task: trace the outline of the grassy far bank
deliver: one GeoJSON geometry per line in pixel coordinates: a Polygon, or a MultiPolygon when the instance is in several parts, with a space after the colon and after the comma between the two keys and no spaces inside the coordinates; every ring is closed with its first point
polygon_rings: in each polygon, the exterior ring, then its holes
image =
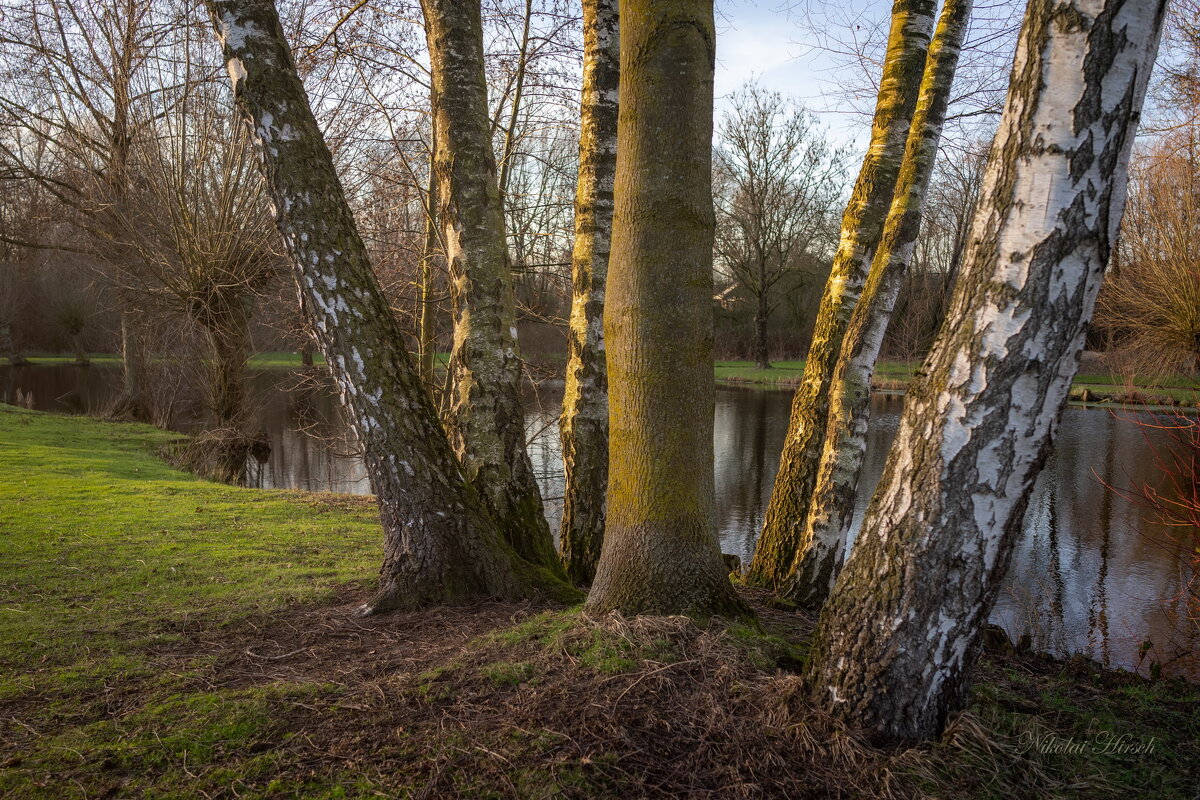
{"type": "Polygon", "coordinates": [[[585,619],[575,608],[490,604],[360,620],[351,613],[373,579],[380,548],[374,509],[361,498],[241,489],[204,482],[167,466],[156,454],[175,437],[147,427],[36,413],[0,406],[0,795],[17,798],[126,797],[571,797],[690,796],[1193,797],[1200,763],[1199,687],[1099,671],[1090,664],[995,653],[984,665],[970,711],[956,720],[940,743],[899,752],[878,750],[806,707],[800,670],[811,620],[757,605],[767,632],[741,627],[699,629],[683,618],[585,619]]]}
{"type": "MultiPolygon", "coordinates": [[[[1138,377],[1129,382],[1117,374],[1084,374],[1075,376],[1070,394],[1072,402],[1097,403],[1121,403],[1151,405],[1180,405],[1191,406],[1200,404],[1200,381],[1183,376],[1138,377]]],[[[759,369],[751,361],[718,361],[714,363],[714,374],[718,383],[791,389],[798,385],[802,378],[804,360],[794,361],[774,361],[770,369],[759,369]]],[[[886,361],[878,365],[873,382],[876,389],[902,391],[912,379],[919,363],[892,362],[886,361]]],[[[296,369],[302,366],[301,354],[279,351],[258,353],[249,359],[248,366],[259,369],[296,369]]],[[[74,364],[74,356],[33,354],[26,357],[32,365],[74,364]]],[[[119,354],[88,354],[91,362],[98,365],[120,364],[119,354]]],[[[443,368],[449,357],[449,353],[438,353],[436,365],[443,368]]],[[[314,356],[314,364],[323,365],[324,359],[318,354],[314,356]]]]}
{"type": "MultiPolygon", "coordinates": [[[[1119,375],[1082,373],[1075,376],[1070,393],[1071,401],[1100,403],[1105,402],[1157,405],[1200,405],[1200,380],[1183,376],[1156,376],[1135,378],[1128,383],[1119,375]]],[[[751,361],[720,361],[715,363],[715,374],[718,381],[731,384],[786,387],[798,386],[803,377],[804,361],[774,361],[770,369],[760,369],[751,361]]],[[[903,391],[921,364],[883,361],[877,367],[873,381],[876,389],[903,391]]]]}

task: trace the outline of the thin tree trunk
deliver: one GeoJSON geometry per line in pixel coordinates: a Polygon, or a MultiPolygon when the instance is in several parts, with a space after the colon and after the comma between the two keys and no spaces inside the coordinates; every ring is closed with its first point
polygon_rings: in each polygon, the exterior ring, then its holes
{"type": "Polygon", "coordinates": [[[584,0],[584,61],[578,179],[575,206],[575,244],[572,262],[573,297],[568,340],[569,348],[560,432],[566,480],[560,538],[560,555],[568,577],[579,584],[592,582],[603,542],[608,468],[608,403],[603,322],[606,283],[611,242],[617,129],[619,60],[619,21],[617,0],[584,0]]]}
{"type": "Polygon", "coordinates": [[[428,46],[431,56],[435,123],[438,131],[436,166],[440,197],[439,213],[445,234],[455,332],[449,367],[451,393],[447,425],[450,438],[476,488],[487,501],[500,528],[520,555],[534,563],[562,573],[525,443],[524,415],[520,398],[521,363],[518,351],[513,285],[507,257],[503,211],[496,180],[495,158],[489,134],[483,62],[480,0],[423,0],[428,46]]]}
{"type": "Polygon", "coordinates": [[[1124,205],[1128,160],[1161,28],[1166,1],[1137,3],[1031,0],[1021,32],[1006,107],[992,151],[968,248],[949,314],[925,366],[928,373],[909,390],[898,434],[878,489],[866,513],[861,534],[821,616],[809,674],[817,701],[833,713],[892,741],[937,736],[949,712],[963,705],[980,635],[1008,567],[1032,484],[1051,446],[1124,205]]]}
{"type": "Polygon", "coordinates": [[[526,0],[525,6],[522,39],[519,47],[517,71],[508,125],[506,129],[499,174],[498,185],[502,208],[506,197],[509,178],[511,174],[511,163],[515,152],[516,140],[516,131],[527,72],[529,40],[533,9],[531,0],[526,0]]]}
{"type": "Polygon", "coordinates": [[[971,15],[971,0],[946,0],[929,50],[920,92],[893,201],[866,285],[853,312],[829,390],[825,442],[803,537],[793,570],[781,594],[807,608],[818,608],[826,600],[843,554],[853,516],[858,483],[865,454],[870,410],[871,380],[892,313],[912,257],[920,227],[922,204],[932,175],[961,47],[971,15]]]}
{"type": "Polygon", "coordinates": [[[127,413],[137,418],[140,412],[146,418],[147,403],[145,397],[145,350],[140,331],[140,325],[134,312],[127,308],[122,308],[120,316],[121,350],[123,370],[122,397],[120,403],[123,414],[127,413]]]}
{"type": "Polygon", "coordinates": [[[481,499],[462,472],[404,344],[404,337],[375,278],[328,151],[306,98],[272,0],[207,0],[224,50],[238,105],[252,129],[281,232],[312,329],[333,376],[364,453],[368,475],[380,508],[386,542],[378,595],[362,608],[365,613],[490,597],[515,598],[532,594],[536,583],[549,592],[566,588],[519,558],[505,542],[481,499]]]}
{"type": "Polygon", "coordinates": [[[434,391],[436,307],[434,297],[434,261],[440,248],[438,233],[438,187],[434,160],[437,147],[437,126],[431,119],[430,161],[426,197],[426,215],[423,248],[420,266],[420,282],[421,304],[419,323],[419,360],[421,377],[430,391],[434,391]]]}
{"type": "Polygon", "coordinates": [[[864,283],[888,213],[916,101],[934,21],[934,0],[895,0],[889,42],[874,119],[871,142],[842,221],[841,238],[820,305],[801,385],[795,396],[781,460],[761,534],[745,580],[752,584],[776,589],[789,574],[802,537],[823,445],[824,423],[828,409],[827,394],[846,328],[864,283]]]}
{"type": "Polygon", "coordinates": [[[769,314],[767,292],[767,281],[765,263],[765,259],[759,258],[759,287],[755,315],[755,357],[756,367],[760,369],[766,369],[770,368],[767,334],[767,327],[769,314]]]}
{"type": "Polygon", "coordinates": [[[713,451],[714,379],[712,365],[712,255],[715,224],[711,195],[712,101],[715,40],[711,1],[698,0],[627,0],[621,3],[619,136],[612,245],[604,321],[609,372],[610,442],[608,510],[601,558],[586,606],[590,610],[635,613],[746,614],[727,577],[715,533],[713,451]]]}

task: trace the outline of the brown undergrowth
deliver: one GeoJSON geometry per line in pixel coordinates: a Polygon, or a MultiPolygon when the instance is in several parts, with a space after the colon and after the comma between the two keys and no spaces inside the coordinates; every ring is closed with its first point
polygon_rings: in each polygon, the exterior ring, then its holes
{"type": "MultiPolygon", "coordinates": [[[[0,785],[18,797],[114,796],[271,797],[733,797],[1124,797],[1146,778],[1119,757],[1106,761],[1044,752],[1050,737],[1082,736],[1082,719],[1098,714],[1098,699],[1132,688],[1130,702],[1166,715],[1145,724],[1175,727],[1192,713],[1195,695],[1181,696],[1177,707],[1152,696],[1141,679],[1088,672],[1091,667],[1004,655],[987,662],[974,707],[954,720],[941,742],[909,750],[883,751],[810,707],[799,674],[811,620],[766,607],[750,592],[765,628],[712,624],[703,629],[683,617],[590,618],[579,612],[531,605],[489,604],[362,619],[352,613],[363,598],[348,590],[332,606],[300,606],[218,627],[193,626],[145,652],[150,669],[69,697],[33,691],[0,704],[0,741],[6,754],[0,785]]],[[[1197,755],[1194,749],[1175,753],[1162,741],[1155,756],[1176,772],[1165,785],[1187,787],[1187,761],[1197,755]]]]}

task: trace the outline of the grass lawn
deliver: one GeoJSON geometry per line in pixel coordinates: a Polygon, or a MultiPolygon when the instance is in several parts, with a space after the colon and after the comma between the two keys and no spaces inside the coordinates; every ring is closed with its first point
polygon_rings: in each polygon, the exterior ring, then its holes
{"type": "Polygon", "coordinates": [[[0,406],[0,797],[25,798],[670,797],[1194,797],[1200,766],[1198,687],[1100,670],[1090,663],[995,652],[983,663],[971,706],[937,743],[907,750],[879,750],[807,707],[800,669],[813,620],[767,607],[748,589],[765,629],[715,624],[706,631],[681,618],[587,619],[576,610],[544,604],[486,604],[360,619],[353,611],[368,595],[380,554],[378,523],[369,499],[235,488],[206,482],[168,467],[156,454],[176,437],[148,427],[57,416],[0,406]]]}

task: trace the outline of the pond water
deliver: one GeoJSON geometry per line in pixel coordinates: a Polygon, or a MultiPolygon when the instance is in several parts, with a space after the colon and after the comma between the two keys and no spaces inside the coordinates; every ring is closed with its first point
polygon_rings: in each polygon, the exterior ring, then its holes
{"type": "MultiPolygon", "coordinates": [[[[1025,518],[1024,531],[992,619],[1015,639],[1028,633],[1035,648],[1061,656],[1081,652],[1107,665],[1147,672],[1152,659],[1163,664],[1163,672],[1200,680],[1200,607],[1186,594],[1195,530],[1173,530],[1146,519],[1148,513],[1105,487],[1166,486],[1158,456],[1166,451],[1165,433],[1136,423],[1154,418],[1141,412],[1073,407],[1067,409],[1055,450],[1038,481],[1025,518]],[[1154,645],[1143,660],[1138,653],[1146,640],[1154,645]]],[[[366,473],[325,379],[272,369],[250,375],[252,430],[266,433],[273,447],[265,462],[250,464],[250,483],[258,487],[369,493],[366,473]]],[[[729,387],[717,390],[714,439],[718,526],[723,550],[750,559],[777,466],[790,411],[791,392],[729,387]]],[[[113,368],[43,367],[15,368],[0,366],[0,401],[12,403],[18,389],[32,394],[36,409],[84,412],[101,410],[112,396],[120,374],[113,368]]],[[[563,481],[557,426],[561,389],[528,390],[526,402],[530,452],[541,481],[552,529],[558,528],[563,481]]],[[[856,516],[860,516],[880,472],[898,424],[903,398],[881,393],[874,397],[863,488],[856,516]]],[[[196,427],[196,406],[181,403],[171,426],[185,431],[196,427]]]]}

